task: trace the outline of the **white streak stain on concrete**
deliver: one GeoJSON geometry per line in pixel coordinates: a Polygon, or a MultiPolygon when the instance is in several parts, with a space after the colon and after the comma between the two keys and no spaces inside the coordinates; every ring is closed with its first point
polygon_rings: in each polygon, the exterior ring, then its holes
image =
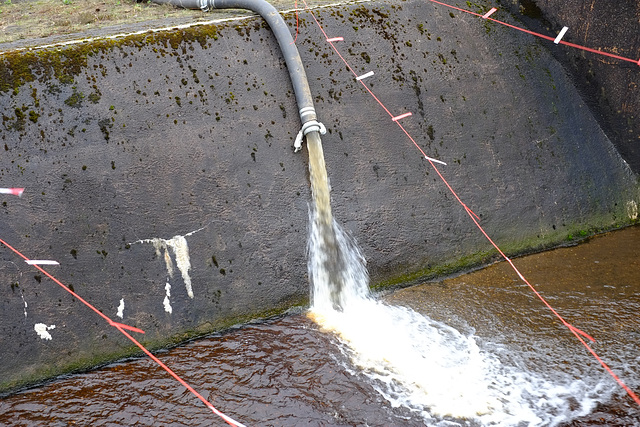
{"type": "Polygon", "coordinates": [[[169,277],[173,277],[174,267],[168,248],[171,248],[175,258],[175,262],[178,269],[181,273],[187,292],[190,298],[194,298],[191,279],[189,273],[191,268],[188,245],[186,238],[197,232],[205,228],[204,227],[183,235],[177,235],[170,239],[156,238],[139,240],[133,243],[152,243],[159,258],[163,256],[169,277]]]}
{"type": "Polygon", "coordinates": [[[57,326],[53,325],[48,326],[45,324],[41,323],[37,323],[34,325],[34,329],[41,339],[49,340],[53,340],[51,335],[48,331],[53,329],[57,326]]]}
{"type": "Polygon", "coordinates": [[[125,305],[124,300],[124,298],[122,298],[118,307],[117,314],[117,316],[123,319],[123,313],[125,305]]]}
{"type": "Polygon", "coordinates": [[[167,282],[165,286],[166,294],[163,302],[165,311],[170,314],[172,313],[172,307],[170,303],[170,293],[171,285],[167,282]]]}
{"type": "Polygon", "coordinates": [[[171,277],[173,277],[173,262],[171,258],[167,249],[167,243],[168,241],[164,239],[154,238],[155,239],[150,239],[156,251],[156,255],[160,258],[164,258],[165,263],[168,274],[171,277]]]}
{"type": "Polygon", "coordinates": [[[27,317],[27,309],[28,305],[24,297],[22,290],[20,290],[21,297],[24,304],[24,315],[26,319],[27,317]]]}
{"type": "Polygon", "coordinates": [[[631,220],[635,220],[638,218],[638,214],[639,210],[638,209],[638,205],[634,200],[630,200],[627,204],[627,213],[629,217],[631,220]]]}
{"type": "Polygon", "coordinates": [[[191,268],[187,240],[184,236],[176,236],[167,242],[168,247],[169,245],[173,250],[177,266],[181,273],[188,294],[190,298],[194,297],[191,283],[191,279],[188,273],[191,268]]]}

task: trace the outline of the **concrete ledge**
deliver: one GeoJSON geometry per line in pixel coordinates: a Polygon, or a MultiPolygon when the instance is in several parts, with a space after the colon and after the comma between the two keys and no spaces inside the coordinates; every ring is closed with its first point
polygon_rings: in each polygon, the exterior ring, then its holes
{"type": "MultiPolygon", "coordinates": [[[[310,195],[306,154],[294,154],[291,145],[300,125],[293,93],[275,41],[260,18],[93,41],[64,47],[5,53],[0,58],[0,177],[3,187],[26,187],[23,197],[2,197],[0,237],[31,258],[59,260],[61,266],[46,269],[116,321],[144,329],[144,343],[154,349],[256,317],[269,315],[307,302],[306,241],[310,195]]],[[[357,73],[376,72],[366,83],[393,113],[413,112],[402,124],[428,155],[448,162],[439,169],[493,238],[510,255],[541,249],[636,221],[640,194],[637,179],[606,137],[557,62],[533,38],[431,4],[412,0],[335,6],[316,13],[330,35],[345,37],[338,47],[357,73]]],[[[345,68],[308,15],[302,13],[297,43],[306,67],[319,116],[330,132],[323,138],[336,218],[356,237],[367,259],[373,285],[388,285],[459,271],[494,260],[495,253],[411,142],[345,68]]],[[[96,365],[134,352],[127,340],[71,296],[6,249],[0,252],[1,390],[7,390],[60,373],[96,365]],[[44,324],[52,339],[41,338],[34,325],[44,324]]]]}

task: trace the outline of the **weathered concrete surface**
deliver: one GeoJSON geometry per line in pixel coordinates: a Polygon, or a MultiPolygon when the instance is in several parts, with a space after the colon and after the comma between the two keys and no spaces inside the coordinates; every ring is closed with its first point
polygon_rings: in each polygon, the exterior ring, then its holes
{"type": "MultiPolygon", "coordinates": [[[[305,302],[308,296],[305,250],[310,196],[306,154],[294,154],[291,145],[300,125],[288,77],[276,43],[259,18],[244,21],[5,55],[1,59],[0,185],[26,187],[23,198],[2,197],[0,237],[32,259],[55,259],[62,266],[45,268],[112,319],[147,331],[139,337],[149,346],[160,346],[305,302]],[[185,262],[184,240],[188,245],[189,270],[185,262]]],[[[531,37],[425,1],[348,5],[316,11],[329,35],[345,37],[337,46],[358,75],[373,69],[376,75],[365,81],[393,114],[414,113],[401,123],[427,154],[449,163],[437,167],[505,252],[515,254],[559,244],[574,237],[635,222],[640,198],[636,177],[620,157],[555,59],[531,37]]],[[[318,115],[330,132],[323,138],[336,218],[357,238],[367,259],[373,283],[379,285],[447,273],[490,261],[495,253],[433,170],[388,115],[354,79],[308,15],[303,13],[297,41],[317,104],[318,115]]],[[[95,314],[7,249],[0,250],[0,375],[3,389],[132,353],[131,344],[95,314]],[[51,340],[39,337],[35,324],[48,329],[51,340]]]]}
{"type": "MultiPolygon", "coordinates": [[[[555,58],[559,60],[570,74],[577,88],[605,132],[625,159],[636,173],[640,173],[640,65],[566,47],[550,49],[555,58]]],[[[505,2],[516,15],[531,28],[544,34],[555,35],[566,25],[569,29],[563,40],[616,55],[640,61],[640,3],[636,0],[621,0],[614,3],[607,0],[510,0],[505,2]]]]}

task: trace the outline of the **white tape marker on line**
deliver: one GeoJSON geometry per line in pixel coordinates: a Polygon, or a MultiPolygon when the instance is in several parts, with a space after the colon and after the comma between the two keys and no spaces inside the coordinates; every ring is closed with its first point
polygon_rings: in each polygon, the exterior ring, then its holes
{"type": "Polygon", "coordinates": [[[487,13],[482,16],[483,19],[486,19],[495,12],[497,11],[497,8],[491,8],[487,13]]]}
{"type": "Polygon", "coordinates": [[[559,44],[561,40],[564,36],[568,29],[568,27],[564,26],[554,41],[555,44],[559,44]]]}
{"type": "Polygon", "coordinates": [[[26,263],[30,265],[59,265],[59,262],[52,260],[26,260],[26,263]]]}
{"type": "Polygon", "coordinates": [[[330,42],[341,41],[345,40],[342,38],[344,37],[335,37],[333,38],[329,38],[325,41],[332,43],[330,42]]]}
{"type": "Polygon", "coordinates": [[[370,77],[374,75],[374,72],[372,71],[370,71],[358,77],[356,77],[356,80],[359,81],[365,78],[370,77]]]}
{"type": "Polygon", "coordinates": [[[20,197],[22,194],[24,190],[24,188],[0,188],[0,194],[10,194],[15,195],[20,197]]]}
{"type": "Polygon", "coordinates": [[[402,114],[398,116],[392,118],[392,121],[396,122],[397,121],[406,117],[408,117],[412,115],[411,111],[406,113],[402,114]]]}
{"type": "Polygon", "coordinates": [[[448,164],[444,162],[427,156],[425,156],[425,159],[429,161],[430,161],[444,165],[446,165],[448,164]]]}

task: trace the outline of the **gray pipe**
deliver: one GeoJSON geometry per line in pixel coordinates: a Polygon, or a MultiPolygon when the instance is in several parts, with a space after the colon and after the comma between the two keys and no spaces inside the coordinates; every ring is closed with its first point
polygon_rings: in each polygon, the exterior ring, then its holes
{"type": "Polygon", "coordinates": [[[342,310],[342,304],[341,295],[343,287],[341,272],[343,271],[343,259],[333,225],[330,202],[328,181],[320,136],[327,132],[323,124],[318,122],[310,90],[302,62],[289,30],[281,16],[275,8],[264,0],[151,0],[157,3],[166,3],[176,6],[193,9],[201,9],[206,12],[211,8],[222,9],[246,9],[257,13],[267,21],[278,42],[288,68],[297,101],[302,127],[296,138],[294,145],[296,153],[301,149],[302,139],[307,135],[307,147],[309,151],[310,172],[312,177],[312,191],[317,212],[315,221],[319,228],[322,240],[321,244],[325,255],[324,267],[328,273],[331,287],[331,300],[335,309],[342,310]]]}
{"type": "Polygon", "coordinates": [[[200,9],[206,12],[212,9],[247,9],[259,14],[267,23],[276,37],[287,66],[294,91],[302,124],[302,128],[298,135],[294,144],[296,151],[300,150],[303,136],[310,132],[316,131],[324,134],[326,130],[322,124],[318,122],[311,93],[304,68],[298,51],[290,32],[283,19],[276,9],[270,4],[263,0],[152,0],[154,3],[169,4],[180,7],[192,9],[200,9]]]}

